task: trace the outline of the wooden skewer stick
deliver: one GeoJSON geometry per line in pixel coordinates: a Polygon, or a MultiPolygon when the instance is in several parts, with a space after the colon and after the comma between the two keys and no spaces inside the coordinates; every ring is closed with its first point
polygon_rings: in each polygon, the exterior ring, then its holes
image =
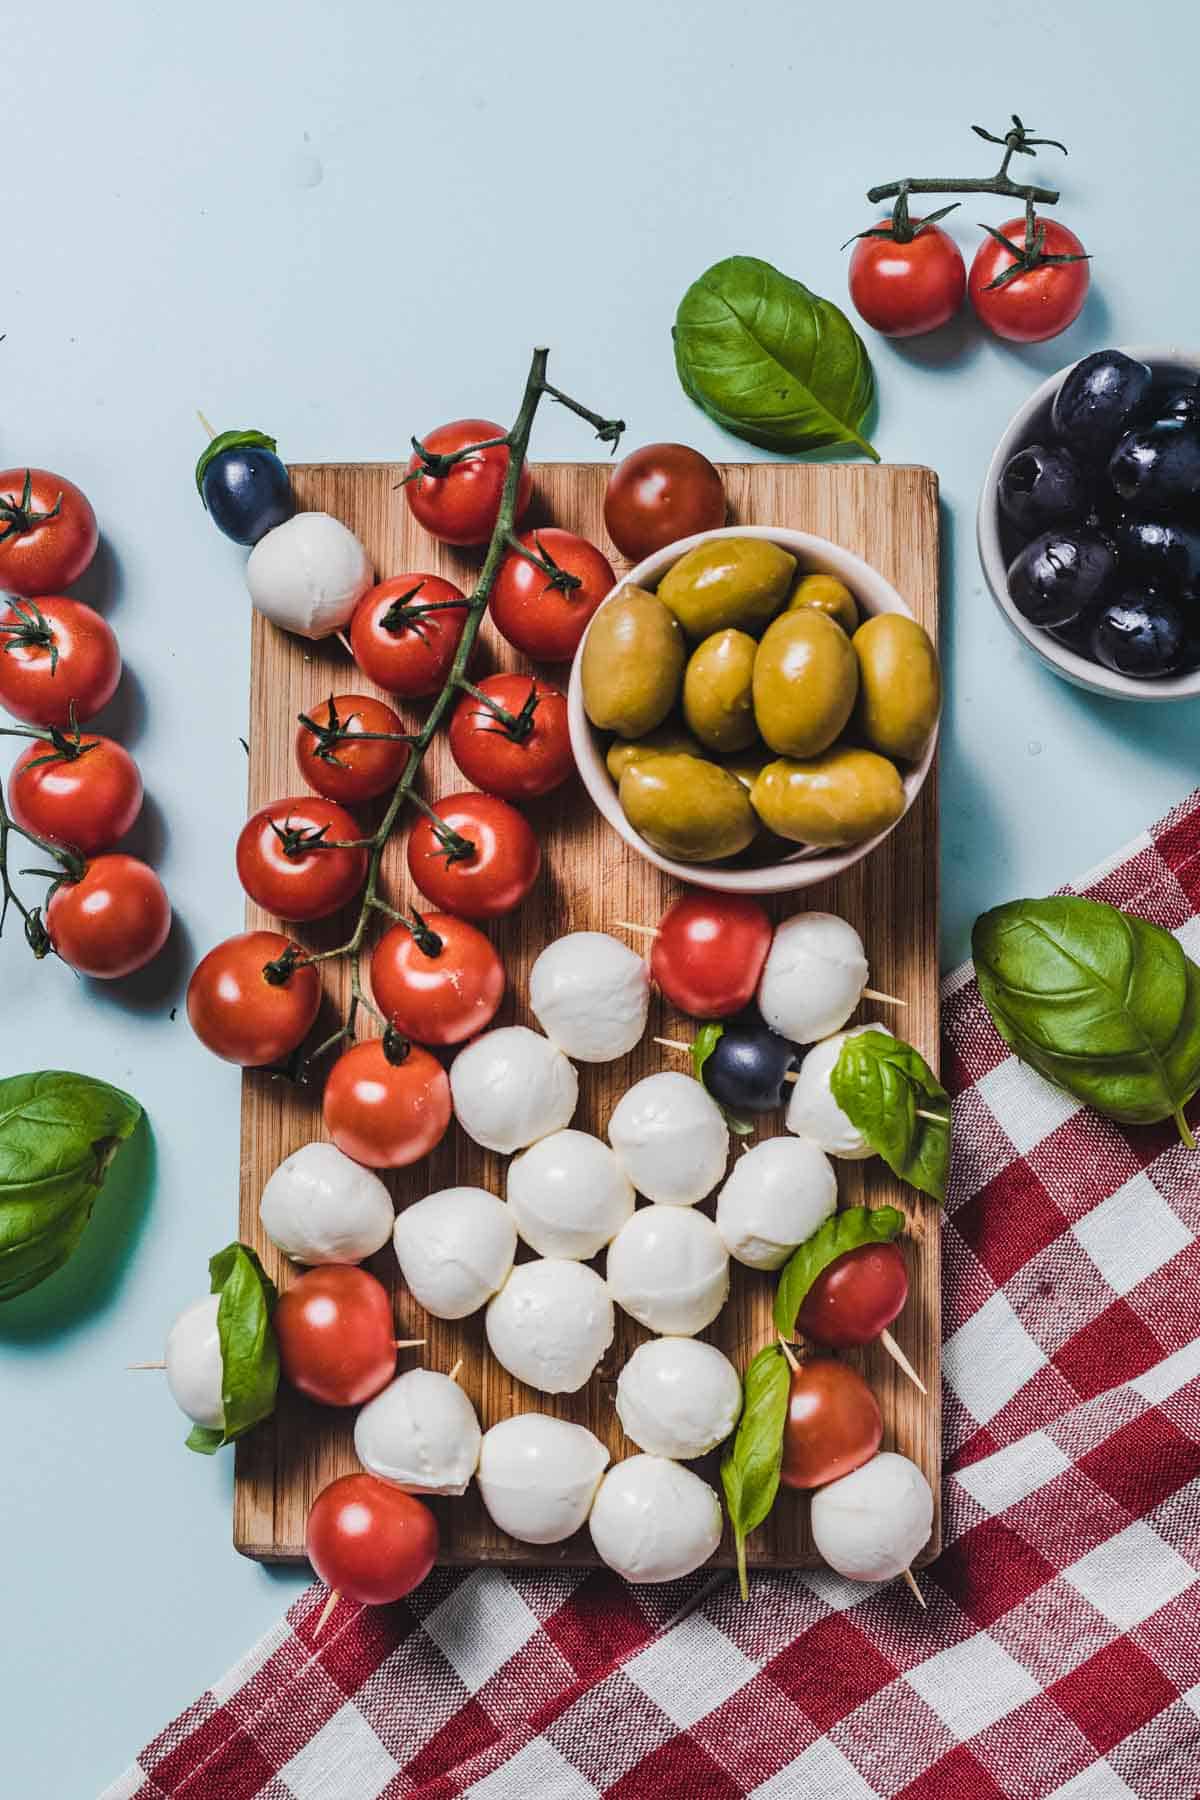
{"type": "Polygon", "coordinates": [[[202,427],[207,433],[210,439],[215,439],[217,435],[215,429],[202,411],[197,409],[197,417],[202,427]]]}
{"type": "Polygon", "coordinates": [[[417,1340],[395,1340],[395,1346],[397,1350],[423,1346],[427,1340],[423,1339],[417,1340]]]}
{"type": "Polygon", "coordinates": [[[683,1041],[656,1036],[653,1040],[658,1045],[676,1050],[685,1054],[691,1055],[692,1046],[683,1041]]]}
{"type": "Polygon", "coordinates": [[[862,990],[861,998],[873,1000],[878,1003],[896,1006],[903,1008],[907,1008],[907,1001],[867,987],[862,990]]]}
{"type": "Polygon", "coordinates": [[[127,1371],[142,1371],[146,1370],[157,1371],[161,1371],[165,1370],[166,1365],[164,1361],[151,1361],[149,1362],[141,1362],[127,1365],[127,1371]]]}
{"type": "Polygon", "coordinates": [[[332,1589],[329,1594],[313,1632],[313,1642],[320,1635],[341,1597],[340,1590],[332,1589]]]}
{"type": "Polygon", "coordinates": [[[621,920],[615,922],[616,929],[622,929],[655,939],[659,934],[658,928],[639,923],[621,920]]]}
{"type": "Polygon", "coordinates": [[[353,657],[353,650],[350,642],[343,630],[337,630],[334,635],[349,655],[353,657]]]}
{"type": "Polygon", "coordinates": [[[454,1365],[452,1369],[449,1373],[448,1379],[456,1383],[464,1363],[464,1359],[460,1358],[454,1365]]]}
{"type": "Polygon", "coordinates": [[[910,1568],[906,1568],[902,1573],[902,1577],[920,1607],[923,1611],[927,1610],[927,1604],[910,1568]]]}
{"type": "Polygon", "coordinates": [[[778,1339],[786,1359],[792,1371],[797,1374],[800,1369],[800,1364],[790,1345],[780,1332],[778,1339]]]}
{"type": "Polygon", "coordinates": [[[948,1121],[941,1115],[928,1110],[914,1108],[916,1117],[944,1126],[948,1125],[948,1121]]]}
{"type": "Polygon", "coordinates": [[[890,1332],[885,1329],[879,1334],[879,1341],[886,1352],[890,1355],[905,1374],[912,1381],[922,1394],[927,1396],[928,1390],[913,1366],[890,1332]]]}

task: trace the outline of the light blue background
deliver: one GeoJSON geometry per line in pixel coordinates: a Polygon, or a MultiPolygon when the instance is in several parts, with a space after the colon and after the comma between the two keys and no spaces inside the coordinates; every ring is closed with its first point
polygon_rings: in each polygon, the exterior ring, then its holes
{"type": "MultiPolygon", "coordinates": [[[[0,1073],[63,1064],[113,1078],[143,1099],[151,1122],[69,1271],[0,1315],[3,1794],[15,1800],[78,1800],[94,1793],[278,1616],[303,1579],[244,1562],[230,1548],[231,1460],[191,1457],[161,1377],[123,1373],[126,1362],[159,1355],[168,1321],[205,1283],[206,1256],[230,1237],[235,1216],[238,1080],[170,1017],[196,954],[241,921],[230,847],[243,806],[248,614],[236,551],[205,522],[192,485],[199,405],[219,425],[260,425],[296,460],[394,458],[413,432],[464,413],[511,417],[533,343],[553,345],[552,379],[630,426],[628,442],[684,438],[714,456],[745,454],[685,400],[673,374],[668,328],[683,288],[712,261],[739,250],[762,256],[844,302],[844,239],[870,221],[864,188],[906,173],[991,167],[968,123],[1002,127],[1013,107],[1073,150],[1040,163],[1095,258],[1093,294],[1078,325],[1058,343],[1022,352],[963,328],[905,349],[868,336],[881,391],[875,440],[887,459],[931,463],[942,476],[949,711],[943,745],[945,961],[959,960],[978,909],[1077,874],[1189,791],[1197,775],[1198,708],[1103,703],[1048,676],[1008,635],[983,588],[972,541],[976,491],[994,440],[1034,382],[1073,357],[1112,341],[1198,343],[1194,167],[1200,9],[1180,3],[850,5],[614,0],[603,6],[316,2],[175,6],[70,0],[50,13],[4,0],[0,98],[7,150],[0,290],[0,463],[41,463],[72,475],[93,498],[106,536],[99,581],[89,587],[117,628],[129,670],[112,716],[142,765],[151,798],[143,837],[178,907],[170,955],[142,979],[106,992],[29,958],[16,931],[0,947],[0,1073]]],[[[587,428],[550,406],[537,421],[536,455],[589,456],[587,428]]],[[[967,254],[1005,206],[981,197],[954,215],[967,254]]]]}

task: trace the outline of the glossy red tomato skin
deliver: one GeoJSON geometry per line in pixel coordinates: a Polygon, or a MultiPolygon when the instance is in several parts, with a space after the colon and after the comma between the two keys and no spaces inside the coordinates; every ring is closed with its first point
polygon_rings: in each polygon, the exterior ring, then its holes
{"type": "Polygon", "coordinates": [[[365,1269],[348,1265],[329,1265],[307,1271],[282,1293],[271,1319],[279,1346],[281,1371],[293,1387],[318,1404],[334,1407],[358,1406],[366,1403],[392,1381],[396,1368],[396,1334],[390,1297],[382,1283],[365,1269]]]}
{"type": "Polygon", "coordinates": [[[281,984],[269,981],[263,972],[265,965],[279,961],[292,941],[278,932],[260,930],[238,934],[217,944],[198,964],[189,982],[186,1010],[194,1032],[212,1053],[243,1068],[275,1064],[294,1052],[311,1030],[321,1003],[321,983],[316,967],[306,963],[294,969],[281,984]]]}
{"type": "Polygon", "coordinates": [[[740,1011],[753,999],[773,935],[773,928],[764,907],[748,896],[695,891],[686,893],[663,914],[650,956],[651,975],[667,999],[681,1011],[697,1019],[725,1019],[740,1011]]]}
{"type": "Polygon", "coordinates": [[[253,814],[239,834],[236,851],[237,872],[245,892],[255,903],[285,921],[307,921],[327,917],[348,903],[362,886],[367,871],[367,852],[364,848],[348,849],[301,848],[291,855],[285,849],[278,832],[323,833],[329,842],[350,843],[362,838],[362,829],[352,815],[335,803],[318,796],[304,795],[279,800],[253,814]]]}
{"type": "Polygon", "coordinates": [[[903,1254],[894,1242],[861,1245],[836,1258],[816,1278],[805,1297],[797,1318],[797,1329],[812,1340],[831,1348],[847,1348],[863,1345],[876,1339],[899,1315],[908,1297],[908,1276],[903,1254]]]}
{"type": "Polygon", "coordinates": [[[425,697],[439,692],[445,684],[469,615],[461,589],[436,575],[415,573],[398,576],[369,590],[358,603],[350,625],[350,643],[355,660],[367,677],[389,693],[406,698],[425,697]],[[385,622],[398,603],[442,608],[388,626],[385,622]],[[463,600],[461,608],[447,603],[463,600]]]}
{"type": "MultiPolygon", "coordinates": [[[[77,580],[90,565],[98,544],[98,529],[94,510],[84,493],[72,482],[45,469],[19,468],[0,471],[0,500],[21,509],[27,475],[30,481],[29,512],[52,515],[23,529],[12,530],[0,545],[0,590],[28,597],[55,593],[77,580]]],[[[0,520],[0,529],[11,522],[7,516],[0,520]]]]}
{"type": "Polygon", "coordinates": [[[355,806],[391,790],[402,775],[410,753],[409,745],[401,742],[389,743],[365,737],[363,733],[404,733],[404,723],[393,709],[374,697],[343,693],[308,709],[308,715],[318,726],[330,725],[330,704],[335,710],[340,729],[354,734],[331,745],[329,757],[317,754],[321,739],[305,726],[298,727],[295,743],[296,761],[302,777],[315,792],[344,806],[355,806]]]}
{"type": "Polygon", "coordinates": [[[441,942],[433,955],[421,949],[418,936],[402,924],[393,925],[379,940],[372,955],[370,981],[375,1003],[399,1032],[424,1044],[443,1046],[461,1043],[487,1027],[499,1009],[506,987],[503,964],[493,945],[474,925],[453,915],[437,913],[423,919],[424,928],[441,942]]]}
{"type": "MultiPolygon", "coordinates": [[[[995,335],[1009,341],[1027,343],[1046,341],[1060,334],[1072,324],[1083,308],[1090,282],[1090,263],[1086,260],[1058,265],[1042,265],[1015,278],[998,289],[988,285],[1013,264],[1014,259],[1007,249],[988,236],[980,246],[972,262],[968,282],[970,299],[982,323],[995,335]]],[[[1046,228],[1046,254],[1084,256],[1084,247],[1073,231],[1055,219],[1038,219],[1037,224],[1046,228]]],[[[1024,217],[1009,221],[999,228],[1002,235],[1021,245],[1025,239],[1024,217]]]]}
{"type": "Polygon", "coordinates": [[[623,555],[635,563],[688,535],[721,527],[725,523],[726,501],[720,474],[709,460],[687,445],[655,442],[632,452],[617,465],[610,478],[604,505],[605,524],[611,538],[623,555]]]}
{"type": "Polygon", "coordinates": [[[558,662],[572,658],[595,611],[611,591],[617,579],[609,562],[595,546],[572,532],[548,526],[521,534],[521,544],[579,580],[580,586],[567,589],[555,588],[552,577],[514,549],[508,553],[498,569],[489,602],[489,611],[497,629],[510,644],[535,661],[558,662]]]}
{"type": "Polygon", "coordinates": [[[53,842],[71,846],[88,856],[109,848],[131,829],[142,807],[143,785],[135,760],[114,740],[94,734],[81,735],[78,755],[58,753],[43,740],[36,740],[20,753],[9,776],[9,809],[17,825],[53,842]]]}
{"type": "Polygon", "coordinates": [[[422,1159],[440,1142],[448,1126],[452,1109],[448,1077],[439,1062],[419,1045],[411,1045],[403,1061],[393,1064],[386,1056],[380,1038],[356,1043],[336,1060],[326,1081],[323,1106],[325,1123],[336,1146],[354,1160],[371,1168],[402,1168],[422,1159]]]}
{"type": "Polygon", "coordinates": [[[115,636],[105,620],[92,608],[67,596],[53,595],[22,602],[22,612],[7,606],[0,616],[0,627],[19,625],[23,618],[41,616],[54,639],[53,645],[18,642],[10,632],[0,630],[0,703],[16,718],[32,724],[63,727],[92,718],[112,698],[121,676],[121,657],[115,636]]]}
{"type": "Polygon", "coordinates": [[[570,740],[565,695],[533,676],[501,673],[479,681],[478,688],[516,718],[533,692],[536,697],[532,730],[520,740],[509,735],[486,704],[468,693],[456,706],[449,728],[449,742],[452,755],[465,777],[483,791],[510,800],[533,799],[558,787],[574,772],[575,762],[570,740]]]}
{"type": "Polygon", "coordinates": [[[149,865],[134,857],[115,852],[90,859],[80,880],[57,886],[46,907],[45,922],[54,949],[64,962],[80,973],[99,979],[121,979],[146,965],[162,949],[171,928],[171,906],[161,882],[149,865]]]}
{"type": "Polygon", "coordinates": [[[526,818],[504,800],[487,794],[459,793],[438,801],[433,809],[445,825],[475,845],[474,856],[452,862],[439,843],[430,820],[423,817],[410,834],[407,849],[408,870],[419,889],[437,907],[469,919],[495,918],[512,911],[530,893],[540,871],[541,853],[538,841],[526,818]]]}
{"type": "MultiPolygon", "coordinates": [[[[464,547],[482,544],[488,541],[498,516],[510,455],[507,445],[496,445],[454,465],[444,477],[414,474],[423,466],[415,451],[408,463],[408,473],[415,475],[403,488],[411,511],[420,524],[441,542],[464,547]]],[[[422,441],[428,451],[441,454],[452,453],[469,445],[505,435],[505,427],[484,419],[462,419],[434,429],[422,441]]],[[[533,484],[527,468],[520,475],[515,517],[518,523],[529,505],[533,484]]]]}
{"type": "MultiPolygon", "coordinates": [[[[966,291],[966,271],[961,252],[952,238],[936,224],[924,226],[907,244],[891,240],[891,219],[878,223],[886,237],[860,236],[851,255],[848,284],[853,304],[866,323],[887,336],[904,337],[923,334],[946,324],[959,310],[966,291]]],[[[915,227],[922,222],[914,215],[912,222],[915,227]]]]}
{"type": "Polygon", "coordinates": [[[780,1477],[786,1486],[807,1490],[826,1485],[867,1462],[878,1451],[882,1436],[882,1419],[877,1400],[866,1382],[848,1364],[820,1357],[806,1362],[792,1374],[780,1477]]]}
{"type": "Polygon", "coordinates": [[[383,1605],[398,1601],[421,1584],[434,1566],[440,1542],[434,1513],[420,1499],[367,1473],[355,1473],[335,1480],[319,1493],[310,1511],[306,1533],[306,1552],[317,1574],[331,1589],[360,1605],[383,1605]]]}

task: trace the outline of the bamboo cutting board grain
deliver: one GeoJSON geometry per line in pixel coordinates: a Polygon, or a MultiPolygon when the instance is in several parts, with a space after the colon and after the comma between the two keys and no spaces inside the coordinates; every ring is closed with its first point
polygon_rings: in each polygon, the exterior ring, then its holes
{"type": "MultiPolygon", "coordinates": [[[[927,629],[937,634],[937,476],[923,468],[754,463],[724,467],[731,522],[786,525],[813,531],[861,554],[894,583],[927,629]]],[[[627,848],[596,814],[579,782],[527,808],[546,852],[541,880],[526,906],[490,929],[508,969],[509,989],[496,1024],[535,1023],[526,1007],[528,967],[544,945],[571,930],[612,928],[618,919],[655,923],[679,887],[627,848]]],[[[932,774],[915,808],[880,849],[837,881],[771,902],[776,917],[805,906],[835,911],[854,922],[867,944],[873,986],[905,999],[908,1010],[885,1018],[936,1066],[938,1051],[937,807],[932,774]]],[[[940,1262],[937,1206],[894,1181],[879,1161],[837,1164],[841,1204],[900,1204],[913,1222],[905,1243],[912,1288],[894,1333],[930,1389],[926,1401],[876,1345],[854,1357],[880,1398],[886,1447],[904,1452],[922,1467],[940,1500],[940,1262]]],[[[282,1384],[276,1414],[236,1446],[234,1540],[243,1554],[267,1560],[300,1560],[310,1502],[332,1478],[355,1469],[351,1414],[315,1407],[282,1384]]],[[[462,1357],[461,1381],[486,1427],[515,1412],[541,1409],[585,1424],[610,1446],[614,1460],[633,1452],[616,1419],[613,1398],[617,1373],[646,1332],[618,1308],[615,1344],[586,1388],[576,1396],[542,1396],[511,1378],[487,1353],[482,1314],[458,1323],[430,1319],[401,1286],[390,1245],[368,1265],[395,1291],[397,1336],[426,1338],[425,1351],[401,1352],[400,1369],[423,1362],[446,1372],[462,1357]]],[[[296,714],[330,694],[372,690],[335,639],[311,646],[253,615],[249,795],[251,809],[303,789],[292,755],[296,714]]],[[[396,487],[402,465],[314,465],[291,470],[301,507],[332,512],[361,536],[381,578],[404,572],[438,572],[471,589],[475,562],[425,536],[396,487]]],[[[302,1091],[250,1071],[243,1085],[240,1232],[281,1286],[297,1274],[261,1231],[257,1205],[265,1181],[286,1153],[323,1134],[318,1087],[302,1091]]],[[[491,1526],[473,1488],[463,1500],[435,1500],[445,1562],[511,1564],[595,1562],[587,1531],[565,1544],[540,1548],[517,1544],[491,1526]]],[[[687,1066],[652,1043],[654,1034],[690,1038],[694,1028],[656,995],[643,1045],[616,1064],[582,1066],[576,1127],[603,1136],[614,1102],[634,1081],[664,1066],[687,1066]]],[[[601,520],[609,463],[536,466],[532,523],[559,523],[604,546],[621,572],[601,520]]],[[[503,1196],[505,1159],[477,1148],[454,1125],[429,1160],[388,1179],[398,1206],[451,1184],[479,1185],[503,1196]]],[[[706,1335],[741,1368],[771,1336],[772,1277],[734,1265],[730,1303],[706,1335]]],[[[783,1488],[770,1520],[750,1540],[750,1563],[781,1568],[816,1565],[803,1498],[783,1488]]],[[[426,758],[422,788],[430,799],[466,787],[441,739],[426,758]]],[[[385,890],[398,904],[417,899],[406,877],[402,831],[387,849],[385,890]]],[[[296,930],[299,941],[320,949],[344,940],[352,914],[296,930]]],[[[478,669],[525,666],[488,624],[478,669]]],[[[342,964],[326,970],[328,1027],[345,1011],[347,977],[342,964]]],[[[930,1545],[917,1562],[929,1561],[940,1546],[940,1510],[930,1545]]],[[[699,1468],[719,1486],[715,1455],[699,1468]]],[[[251,904],[248,925],[274,923],[251,904]]],[[[759,1134],[783,1129],[777,1114],[759,1134]]],[[[718,1560],[731,1560],[728,1538],[718,1560]]]]}

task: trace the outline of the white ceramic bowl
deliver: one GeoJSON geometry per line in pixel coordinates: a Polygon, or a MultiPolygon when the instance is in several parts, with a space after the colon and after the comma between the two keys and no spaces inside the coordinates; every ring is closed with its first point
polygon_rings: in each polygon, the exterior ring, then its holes
{"type": "MultiPolygon", "coordinates": [[[[1052,400],[1073,363],[1045,380],[1014,415],[998,444],[987,471],[979,501],[977,519],[978,547],[984,574],[997,607],[1015,634],[1057,674],[1081,688],[1110,697],[1143,702],[1159,702],[1200,697],[1200,669],[1176,676],[1139,680],[1119,674],[1077,653],[1022,616],[1008,595],[1007,568],[1021,541],[1003,519],[998,500],[998,482],[1006,463],[1020,448],[1039,440],[1048,429],[1052,400]]],[[[1171,346],[1119,346],[1128,355],[1150,365],[1157,377],[1200,378],[1200,355],[1171,346]]]]}
{"type": "MultiPolygon", "coordinates": [[[[582,644],[571,669],[568,699],[570,736],[577,764],[587,792],[610,825],[639,854],[662,871],[693,885],[730,892],[763,893],[791,891],[829,880],[866,856],[887,836],[887,832],[848,848],[825,852],[797,847],[796,853],[777,863],[707,864],[672,860],[655,851],[627,821],[604,759],[609,739],[590,724],[582,700],[582,644]]],[[[654,590],[666,572],[684,553],[707,540],[726,537],[756,537],[771,540],[794,554],[804,573],[828,573],[841,579],[854,595],[864,616],[887,612],[913,615],[894,587],[860,557],[814,534],[782,527],[734,525],[684,538],[640,562],[616,585],[605,606],[628,584],[654,590]]],[[[919,763],[903,775],[906,815],[932,767],[937,740],[936,729],[919,763]]]]}

